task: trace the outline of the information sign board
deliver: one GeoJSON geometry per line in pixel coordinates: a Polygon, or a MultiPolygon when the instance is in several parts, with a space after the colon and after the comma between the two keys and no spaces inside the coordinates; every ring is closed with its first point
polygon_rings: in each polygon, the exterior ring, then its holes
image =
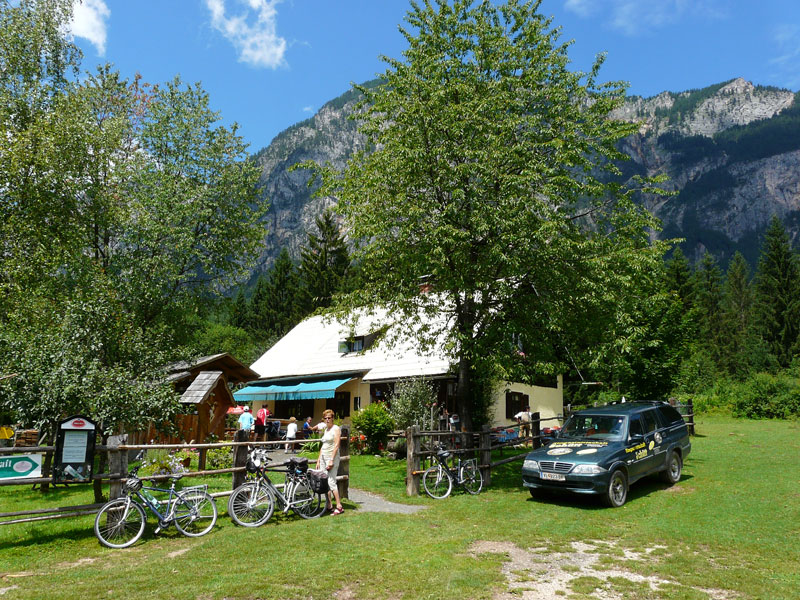
{"type": "Polygon", "coordinates": [[[29,455],[7,456],[0,457],[0,480],[23,478],[37,478],[41,477],[42,454],[27,454],[29,455]]]}
{"type": "Polygon", "coordinates": [[[96,427],[94,422],[83,416],[74,416],[60,422],[56,441],[55,462],[53,470],[53,483],[71,483],[90,482],[93,473],[96,427]]]}

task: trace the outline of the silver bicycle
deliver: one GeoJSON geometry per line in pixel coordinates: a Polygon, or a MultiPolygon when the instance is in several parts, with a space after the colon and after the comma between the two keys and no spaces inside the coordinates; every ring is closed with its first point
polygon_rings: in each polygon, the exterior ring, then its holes
{"type": "Polygon", "coordinates": [[[124,548],[133,545],[143,534],[146,522],[145,506],[158,518],[157,533],[173,524],[179,532],[186,536],[195,537],[204,535],[212,529],[216,522],[218,513],[215,501],[207,492],[207,485],[192,486],[176,491],[175,485],[182,475],[170,476],[171,484],[169,488],[161,488],[143,485],[142,480],[137,476],[138,466],[129,473],[123,488],[125,496],[108,502],[98,511],[94,525],[94,532],[99,541],[104,545],[111,548],[124,548]],[[160,502],[152,492],[167,493],[166,499],[160,502]]]}
{"type": "MultiPolygon", "coordinates": [[[[256,477],[237,487],[231,495],[228,502],[228,513],[236,524],[247,527],[257,527],[267,522],[273,514],[277,503],[284,514],[291,510],[296,514],[307,519],[319,517],[324,511],[323,495],[313,492],[307,476],[308,459],[303,457],[292,457],[284,464],[286,476],[285,484],[282,492],[269,478],[267,465],[270,460],[266,450],[262,448],[255,448],[248,457],[247,470],[256,477]]],[[[281,471],[275,468],[269,468],[273,471],[281,471]]]]}

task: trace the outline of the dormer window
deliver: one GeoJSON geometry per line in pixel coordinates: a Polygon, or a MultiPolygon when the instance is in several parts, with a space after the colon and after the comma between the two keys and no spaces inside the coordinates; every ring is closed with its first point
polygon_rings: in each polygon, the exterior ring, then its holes
{"type": "Polygon", "coordinates": [[[364,350],[365,344],[364,345],[365,337],[363,336],[359,336],[340,341],[339,342],[339,352],[344,354],[349,353],[360,352],[364,350]]]}

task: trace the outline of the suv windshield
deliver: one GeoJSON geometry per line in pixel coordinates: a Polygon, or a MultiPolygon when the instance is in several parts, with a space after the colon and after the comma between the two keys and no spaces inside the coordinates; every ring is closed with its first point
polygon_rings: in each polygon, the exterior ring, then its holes
{"type": "Polygon", "coordinates": [[[604,440],[619,441],[623,440],[625,428],[625,417],[618,415],[601,415],[577,414],[570,417],[563,427],[561,432],[560,437],[572,437],[604,440]]]}

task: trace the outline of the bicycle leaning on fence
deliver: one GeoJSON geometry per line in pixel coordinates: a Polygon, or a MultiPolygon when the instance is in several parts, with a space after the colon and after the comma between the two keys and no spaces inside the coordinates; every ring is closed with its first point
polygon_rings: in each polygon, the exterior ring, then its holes
{"type": "Polygon", "coordinates": [[[144,486],[137,474],[139,466],[131,470],[123,486],[124,497],[111,500],[102,507],[97,514],[94,525],[94,533],[102,544],[111,548],[125,548],[135,543],[143,534],[146,522],[145,506],[159,519],[155,534],[173,524],[181,534],[191,537],[199,537],[209,532],[216,523],[218,513],[215,501],[207,492],[206,484],[175,490],[175,483],[183,476],[177,475],[169,477],[171,484],[169,488],[163,488],[144,486]],[[161,502],[151,492],[166,493],[167,497],[161,502]]]}
{"type": "MultiPolygon", "coordinates": [[[[298,515],[307,519],[318,517],[324,512],[323,496],[313,491],[307,475],[308,459],[304,457],[292,457],[286,463],[286,479],[282,493],[269,478],[267,465],[270,459],[265,448],[255,448],[248,457],[247,470],[256,477],[235,488],[228,501],[228,513],[236,524],[247,527],[255,527],[266,523],[273,514],[276,502],[285,515],[290,509],[298,515]]],[[[275,467],[271,471],[279,471],[275,467]]]]}
{"type": "Polygon", "coordinates": [[[450,495],[454,484],[461,485],[469,494],[479,494],[484,482],[475,458],[462,460],[459,456],[454,466],[450,467],[447,462],[451,453],[439,445],[437,452],[433,455],[436,463],[424,471],[422,479],[424,488],[427,494],[435,499],[443,499],[450,495]]]}

